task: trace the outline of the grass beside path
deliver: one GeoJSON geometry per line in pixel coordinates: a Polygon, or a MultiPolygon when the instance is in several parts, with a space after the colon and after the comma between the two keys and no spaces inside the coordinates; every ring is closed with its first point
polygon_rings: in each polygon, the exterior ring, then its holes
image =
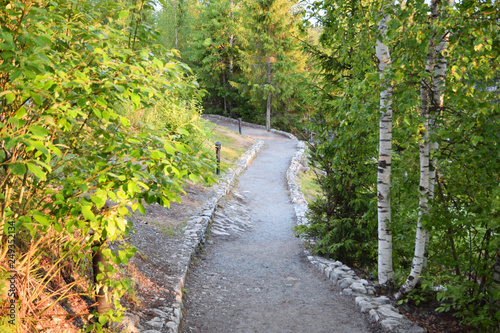
{"type": "Polygon", "coordinates": [[[246,152],[255,142],[255,140],[241,135],[228,129],[228,128],[206,121],[206,129],[208,138],[212,145],[215,155],[215,144],[217,141],[221,143],[221,163],[222,169],[226,169],[234,164],[244,152],[246,152]]]}
{"type": "Polygon", "coordinates": [[[301,170],[298,174],[298,180],[305,198],[308,204],[312,203],[316,197],[322,195],[322,190],[317,181],[316,175],[313,169],[309,167],[310,168],[305,170],[301,168],[301,170]]]}

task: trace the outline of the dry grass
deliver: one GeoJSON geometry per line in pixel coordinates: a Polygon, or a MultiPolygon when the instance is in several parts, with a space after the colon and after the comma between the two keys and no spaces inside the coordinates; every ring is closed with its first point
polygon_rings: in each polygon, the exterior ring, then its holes
{"type": "MultiPolygon", "coordinates": [[[[88,257],[81,260],[73,260],[80,247],[79,242],[86,240],[50,229],[46,232],[37,234],[33,238],[26,234],[18,233],[16,241],[17,253],[22,253],[19,257],[16,253],[15,279],[16,319],[15,327],[11,327],[14,332],[78,332],[82,328],[90,313],[92,284],[89,277],[91,273],[88,257]]],[[[0,317],[7,317],[11,298],[4,288],[0,301],[0,317]]],[[[0,259],[0,265],[4,281],[13,275],[8,270],[9,258],[4,250],[0,259]]]]}

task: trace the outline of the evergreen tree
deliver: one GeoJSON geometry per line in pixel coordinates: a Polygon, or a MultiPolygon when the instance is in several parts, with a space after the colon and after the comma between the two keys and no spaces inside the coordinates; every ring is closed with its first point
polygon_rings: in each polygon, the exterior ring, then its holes
{"type": "Polygon", "coordinates": [[[161,31],[159,38],[159,42],[168,49],[175,49],[180,51],[183,58],[187,58],[185,55],[191,52],[190,47],[191,43],[191,39],[197,28],[196,25],[199,15],[199,3],[195,0],[161,0],[161,10],[154,12],[154,23],[161,31]]]}
{"type": "Polygon", "coordinates": [[[246,20],[248,49],[245,54],[245,76],[248,81],[247,86],[243,88],[250,96],[257,109],[262,108],[265,100],[266,118],[266,127],[270,130],[271,122],[271,107],[274,107],[275,113],[290,114],[298,111],[302,107],[299,95],[300,83],[304,78],[306,58],[300,46],[298,22],[301,18],[297,1],[275,0],[248,0],[244,7],[246,20]]]}
{"type": "Polygon", "coordinates": [[[190,58],[196,65],[196,72],[202,86],[208,93],[204,100],[206,109],[217,110],[223,110],[224,114],[230,114],[238,97],[231,85],[231,81],[235,80],[236,76],[240,71],[239,62],[239,37],[241,33],[239,10],[233,0],[216,0],[203,3],[197,26],[199,27],[193,36],[192,51],[190,58]]]}

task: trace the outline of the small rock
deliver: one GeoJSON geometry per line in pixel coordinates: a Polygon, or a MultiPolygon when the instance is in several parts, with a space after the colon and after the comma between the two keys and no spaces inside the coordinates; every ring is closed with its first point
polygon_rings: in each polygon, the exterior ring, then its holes
{"type": "Polygon", "coordinates": [[[425,329],[419,326],[414,324],[415,325],[413,325],[405,330],[405,333],[425,333],[426,331],[425,329]]]}
{"type": "Polygon", "coordinates": [[[378,304],[382,304],[381,305],[385,304],[389,304],[390,302],[389,298],[385,296],[379,296],[381,297],[377,297],[372,300],[378,304]]]}
{"type": "Polygon", "coordinates": [[[365,301],[362,302],[361,301],[359,305],[362,313],[365,313],[373,309],[377,308],[377,304],[376,306],[375,304],[365,301]]]}
{"type": "Polygon", "coordinates": [[[385,306],[380,306],[378,310],[379,313],[387,317],[398,318],[403,318],[403,316],[397,312],[396,313],[396,309],[390,305],[383,305],[385,306]]]}
{"type": "Polygon", "coordinates": [[[366,299],[366,298],[362,296],[357,296],[355,299],[356,304],[359,306],[360,303],[367,300],[366,299]]]}
{"type": "Polygon", "coordinates": [[[176,319],[177,317],[177,320],[180,320],[180,310],[181,309],[177,308],[175,309],[174,310],[174,315],[176,319]]]}
{"type": "Polygon", "coordinates": [[[155,313],[161,317],[163,318],[167,318],[168,316],[168,314],[158,309],[151,309],[151,311],[155,313]]]}
{"type": "Polygon", "coordinates": [[[340,283],[339,286],[341,290],[343,290],[347,288],[348,286],[349,288],[349,284],[344,281],[340,283]]]}
{"type": "Polygon", "coordinates": [[[377,312],[373,309],[372,308],[369,312],[369,317],[371,321],[375,321],[375,322],[379,321],[380,318],[377,312]]]}
{"type": "Polygon", "coordinates": [[[353,290],[349,288],[347,288],[343,290],[343,292],[344,294],[349,296],[353,295],[353,290]]]}
{"type": "Polygon", "coordinates": [[[158,329],[162,329],[163,325],[164,325],[164,321],[161,319],[157,317],[154,317],[153,320],[146,322],[146,326],[147,325],[153,328],[158,329]]]}
{"type": "Polygon", "coordinates": [[[389,318],[381,321],[381,324],[382,328],[388,331],[392,331],[398,328],[401,324],[399,321],[389,318]]]}
{"type": "Polygon", "coordinates": [[[366,294],[367,292],[367,291],[363,284],[358,282],[354,282],[356,283],[352,283],[350,287],[353,291],[366,294]]]}

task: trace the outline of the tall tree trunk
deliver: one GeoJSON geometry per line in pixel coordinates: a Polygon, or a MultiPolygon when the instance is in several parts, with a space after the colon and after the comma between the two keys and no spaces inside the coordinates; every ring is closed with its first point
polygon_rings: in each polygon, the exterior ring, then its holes
{"type": "Polygon", "coordinates": [[[226,72],[224,69],[222,72],[223,83],[224,91],[223,103],[224,105],[224,115],[228,114],[227,113],[227,102],[225,94],[226,92],[226,72]]]}
{"type": "Polygon", "coordinates": [[[379,129],[380,134],[379,141],[379,155],[377,185],[378,207],[378,273],[379,283],[392,288],[393,283],[392,242],[391,219],[390,192],[392,141],[392,86],[388,79],[384,78],[384,71],[391,62],[390,51],[383,41],[387,33],[387,24],[390,18],[388,14],[384,14],[378,26],[381,40],[377,40],[376,49],[376,53],[379,63],[379,72],[381,79],[382,91],[380,94],[380,110],[382,114],[380,118],[379,129]]]}
{"type": "Polygon", "coordinates": [[[175,45],[175,49],[178,49],[178,42],[177,25],[177,6],[175,0],[174,3],[174,31],[175,45]]]}
{"type": "MultiPolygon", "coordinates": [[[[271,127],[270,123],[271,107],[271,90],[269,89],[267,93],[266,115],[266,129],[269,131],[271,127]]],[[[269,87],[272,83],[271,78],[271,58],[272,57],[268,56],[267,65],[267,69],[268,83],[269,87]]]]}
{"type": "Polygon", "coordinates": [[[232,22],[231,29],[231,33],[229,37],[229,43],[231,51],[231,53],[229,59],[229,70],[232,77],[233,71],[233,57],[232,53],[233,49],[232,50],[234,43],[234,36],[232,32],[233,32],[234,22],[234,15],[233,10],[234,4],[233,0],[231,0],[230,7],[231,5],[230,12],[230,17],[232,22]]]}
{"type": "MultiPolygon", "coordinates": [[[[405,282],[395,296],[398,299],[402,298],[415,288],[419,281],[423,271],[427,264],[427,258],[428,246],[430,235],[429,230],[424,226],[423,221],[424,217],[429,216],[430,206],[429,202],[433,200],[435,191],[437,159],[431,159],[431,152],[438,149],[438,143],[430,141],[431,135],[435,133],[436,125],[436,120],[442,110],[444,101],[444,89],[447,66],[447,61],[443,54],[448,42],[448,31],[437,41],[433,35],[429,42],[429,47],[425,71],[429,74],[433,72],[432,82],[428,82],[424,77],[421,84],[421,117],[425,119],[421,129],[422,141],[420,145],[420,182],[419,215],[418,219],[413,262],[411,271],[405,282]]],[[[440,10],[439,6],[440,0],[433,0],[431,3],[431,28],[438,19],[440,10]]],[[[453,0],[449,0],[448,5],[453,7],[453,0]]]]}

